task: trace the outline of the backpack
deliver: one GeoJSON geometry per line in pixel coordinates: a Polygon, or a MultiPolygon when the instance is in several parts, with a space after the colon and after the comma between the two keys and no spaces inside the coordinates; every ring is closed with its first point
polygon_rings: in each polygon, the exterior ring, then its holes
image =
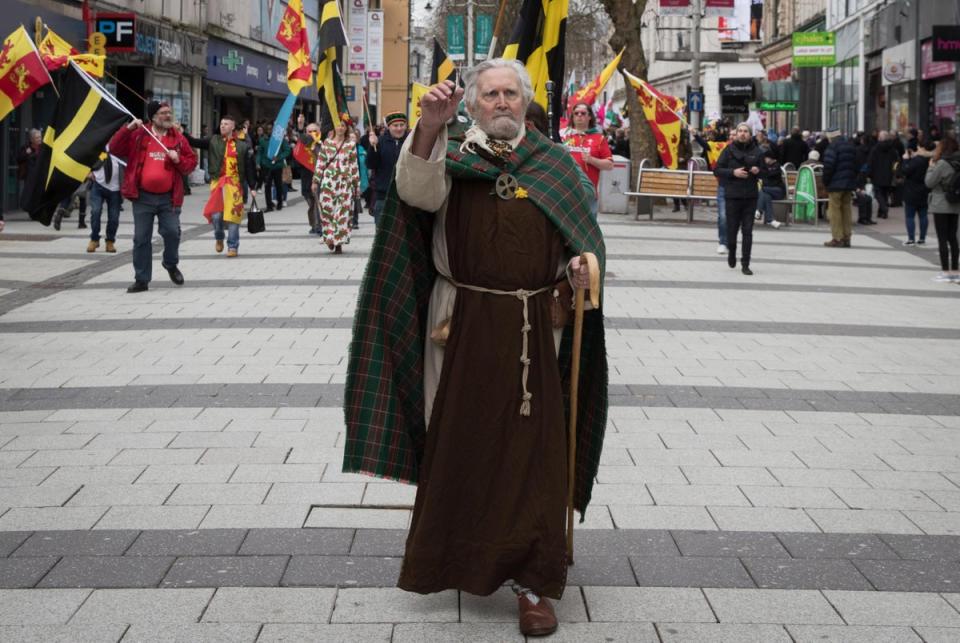
{"type": "Polygon", "coordinates": [[[946,180],[944,190],[946,200],[952,204],[960,204],[960,162],[954,161],[948,161],[953,171],[952,175],[946,180]]]}

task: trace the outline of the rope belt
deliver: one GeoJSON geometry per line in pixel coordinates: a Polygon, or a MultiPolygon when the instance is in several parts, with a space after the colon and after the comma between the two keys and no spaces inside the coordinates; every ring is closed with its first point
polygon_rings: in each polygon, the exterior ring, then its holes
{"type": "Polygon", "coordinates": [[[553,285],[547,286],[534,290],[519,289],[509,291],[493,289],[459,283],[451,278],[443,277],[455,287],[477,292],[498,295],[513,296],[523,302],[523,324],[521,328],[522,340],[522,350],[520,361],[523,366],[521,380],[523,393],[520,409],[520,416],[530,416],[532,395],[527,388],[529,368],[531,361],[528,356],[528,336],[530,329],[528,303],[529,298],[554,289],[553,285]]]}

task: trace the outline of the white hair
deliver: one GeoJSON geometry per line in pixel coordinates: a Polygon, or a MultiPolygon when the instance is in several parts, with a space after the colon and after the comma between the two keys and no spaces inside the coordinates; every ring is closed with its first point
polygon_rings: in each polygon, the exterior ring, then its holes
{"type": "Polygon", "coordinates": [[[529,75],[524,66],[518,61],[513,59],[493,58],[484,61],[467,70],[464,75],[465,89],[464,98],[467,111],[470,116],[474,118],[474,109],[477,105],[478,95],[478,81],[481,74],[487,71],[498,68],[507,68],[513,70],[516,74],[520,83],[523,101],[523,113],[533,98],[533,89],[529,75]]]}

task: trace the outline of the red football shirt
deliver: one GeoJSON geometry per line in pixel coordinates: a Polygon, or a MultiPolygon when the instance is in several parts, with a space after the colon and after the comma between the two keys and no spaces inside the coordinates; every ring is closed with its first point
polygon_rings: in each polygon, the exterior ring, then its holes
{"type": "Polygon", "coordinates": [[[148,192],[157,193],[164,193],[172,191],[176,175],[175,168],[163,148],[153,137],[148,135],[146,138],[147,142],[146,152],[141,170],[140,181],[140,188],[148,192]]]}
{"type": "Polygon", "coordinates": [[[600,170],[592,165],[587,165],[584,156],[591,156],[600,159],[612,158],[612,154],[606,139],[602,133],[581,133],[574,130],[566,136],[564,142],[570,150],[572,156],[593,184],[596,190],[599,182],[600,170]]]}

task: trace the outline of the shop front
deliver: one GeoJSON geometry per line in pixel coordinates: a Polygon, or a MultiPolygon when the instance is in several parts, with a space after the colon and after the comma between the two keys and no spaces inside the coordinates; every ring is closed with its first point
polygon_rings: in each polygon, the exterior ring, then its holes
{"type": "Polygon", "coordinates": [[[956,79],[957,67],[955,62],[949,61],[934,61],[932,39],[921,44],[921,77],[923,81],[920,87],[921,95],[921,105],[927,105],[926,113],[921,114],[920,127],[926,131],[932,126],[938,127],[941,132],[953,128],[957,112],[956,89],[956,79]]]}
{"type": "Polygon", "coordinates": [[[918,115],[915,110],[917,85],[916,80],[916,40],[912,40],[884,49],[882,57],[882,83],[886,89],[888,114],[887,129],[905,134],[909,128],[915,126],[918,120],[918,115]]]}
{"type": "Polygon", "coordinates": [[[747,119],[749,112],[749,105],[754,97],[754,91],[753,78],[740,77],[736,78],[730,78],[720,77],[719,82],[719,93],[721,101],[721,109],[723,118],[735,124],[747,119]]]}
{"type": "MultiPolygon", "coordinates": [[[[19,150],[26,142],[30,128],[42,129],[51,121],[56,105],[56,93],[48,86],[44,86],[0,121],[0,195],[0,211],[18,210],[19,192],[22,183],[18,176],[17,158],[19,150]]],[[[71,44],[80,49],[84,48],[83,42],[86,37],[86,28],[82,21],[71,18],[43,5],[26,3],[19,0],[5,0],[3,6],[4,24],[8,25],[8,31],[21,24],[27,27],[31,37],[35,37],[33,28],[38,18],[71,44]]],[[[3,33],[2,38],[9,34],[3,33]]]]}
{"type": "Polygon", "coordinates": [[[146,117],[146,103],[153,99],[167,101],[173,109],[175,118],[189,131],[194,132],[199,128],[199,93],[205,66],[206,37],[184,28],[174,29],[132,13],[98,13],[94,19],[94,30],[108,35],[105,85],[115,93],[119,101],[137,117],[146,117]]]}
{"type": "MultiPolygon", "coordinates": [[[[206,79],[204,95],[204,123],[217,123],[222,115],[229,114],[240,120],[250,119],[253,124],[263,121],[272,122],[289,92],[286,80],[286,58],[277,58],[213,37],[208,43],[206,65],[206,79]]],[[[295,113],[304,113],[310,122],[317,119],[317,89],[312,83],[301,91],[295,113]]]]}

